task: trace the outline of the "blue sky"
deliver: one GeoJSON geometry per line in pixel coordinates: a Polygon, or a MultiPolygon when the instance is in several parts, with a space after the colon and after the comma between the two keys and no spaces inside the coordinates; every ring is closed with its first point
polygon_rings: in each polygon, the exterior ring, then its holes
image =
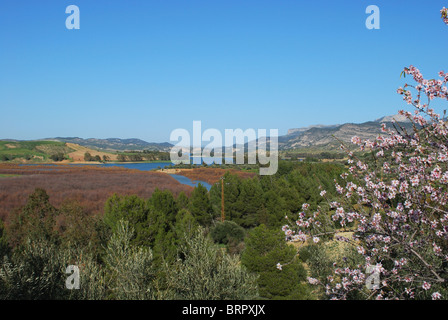
{"type": "Polygon", "coordinates": [[[0,138],[33,139],[61,136],[138,138],[159,142],[168,141],[172,129],[183,128],[192,131],[192,120],[201,120],[203,129],[210,128],[224,129],[249,128],[279,129],[280,134],[286,133],[287,129],[315,124],[329,124],[369,121],[407,107],[396,93],[396,89],[407,81],[399,77],[403,67],[412,64],[418,67],[426,77],[436,77],[439,70],[447,71],[448,27],[441,22],[439,11],[448,1],[352,0],[335,1],[271,0],[81,0],[1,0],[0,8],[0,138]],[[380,8],[381,30],[369,30],[365,27],[366,7],[372,3],[380,8]],[[77,5],[81,13],[81,30],[67,30],[65,8],[72,4],[77,5]]]}

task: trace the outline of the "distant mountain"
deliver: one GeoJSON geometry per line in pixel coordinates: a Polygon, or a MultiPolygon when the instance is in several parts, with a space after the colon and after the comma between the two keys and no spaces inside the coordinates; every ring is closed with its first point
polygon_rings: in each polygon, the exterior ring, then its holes
{"type": "Polygon", "coordinates": [[[99,139],[92,138],[86,139],[75,137],[55,137],[57,138],[44,139],[47,140],[59,141],[67,143],[73,143],[90,148],[99,149],[107,151],[129,151],[133,150],[138,151],[144,150],[159,151],[169,151],[173,145],[167,142],[163,143],[152,143],[144,141],[140,139],[121,139],[117,138],[99,139]]]}
{"type": "Polygon", "coordinates": [[[313,128],[333,128],[338,126],[340,125],[313,125],[306,127],[289,129],[287,134],[289,135],[298,134],[303,133],[301,132],[307,131],[313,128]]]}
{"type": "Polygon", "coordinates": [[[381,122],[379,123],[388,122],[393,122],[394,119],[397,122],[410,122],[409,118],[408,120],[405,115],[401,115],[397,114],[398,115],[385,116],[374,121],[377,122],[381,122]]]}
{"type": "Polygon", "coordinates": [[[408,130],[412,130],[412,124],[408,119],[400,115],[384,116],[376,120],[358,124],[354,123],[348,123],[337,125],[319,125],[293,129],[288,130],[288,134],[278,138],[280,150],[285,150],[307,148],[311,148],[324,151],[333,151],[338,149],[340,145],[338,139],[348,144],[351,144],[351,138],[356,135],[363,140],[367,139],[374,140],[378,135],[385,134],[381,132],[381,123],[386,123],[388,127],[392,127],[393,119],[408,130]]]}

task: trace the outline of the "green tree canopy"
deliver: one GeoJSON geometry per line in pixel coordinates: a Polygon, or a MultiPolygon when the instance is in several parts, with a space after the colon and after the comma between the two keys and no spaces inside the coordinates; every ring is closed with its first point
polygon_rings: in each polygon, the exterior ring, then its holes
{"type": "Polygon", "coordinates": [[[192,237],[185,237],[183,243],[180,248],[178,258],[174,264],[169,267],[168,274],[168,282],[175,299],[198,300],[234,300],[255,299],[257,295],[256,277],[247,272],[241,265],[238,258],[227,254],[213,243],[204,233],[203,229],[198,229],[192,237]]]}
{"type": "Polygon", "coordinates": [[[36,188],[34,192],[29,197],[26,205],[21,208],[11,215],[11,218],[8,230],[9,242],[13,247],[24,244],[27,239],[35,240],[40,239],[51,241],[57,241],[57,236],[55,218],[58,213],[57,209],[49,203],[49,197],[46,191],[40,188],[36,188]]]}
{"type": "Polygon", "coordinates": [[[208,226],[212,223],[213,219],[213,211],[209,197],[208,191],[203,185],[199,183],[193,191],[189,201],[189,209],[193,216],[200,224],[204,226],[208,226]]]}
{"type": "Polygon", "coordinates": [[[300,260],[295,257],[296,253],[295,249],[284,241],[284,235],[277,230],[270,230],[264,225],[260,225],[252,230],[248,235],[245,242],[246,246],[241,258],[241,262],[250,271],[259,275],[258,283],[260,296],[267,299],[307,299],[310,297],[307,285],[304,283],[306,276],[306,272],[300,260]],[[278,262],[283,265],[282,270],[277,269],[278,262]]]}

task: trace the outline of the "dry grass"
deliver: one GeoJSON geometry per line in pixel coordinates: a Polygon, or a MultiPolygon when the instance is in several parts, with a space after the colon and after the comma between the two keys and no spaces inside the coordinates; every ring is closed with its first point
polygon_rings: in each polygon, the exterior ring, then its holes
{"type": "Polygon", "coordinates": [[[71,158],[76,162],[83,162],[85,153],[90,153],[92,157],[99,155],[102,159],[104,155],[108,157],[110,161],[117,161],[117,155],[115,154],[104,152],[94,150],[77,144],[70,143],[66,143],[67,147],[68,147],[76,151],[74,151],[68,154],[70,158],[71,158]]]}
{"type": "Polygon", "coordinates": [[[189,196],[194,188],[182,184],[169,175],[162,173],[136,170],[114,167],[110,167],[58,165],[54,167],[42,166],[23,166],[15,164],[0,164],[0,175],[20,175],[0,178],[0,218],[5,221],[9,214],[26,203],[28,196],[37,188],[42,188],[46,190],[53,205],[58,206],[67,200],[77,200],[84,206],[89,213],[94,214],[102,212],[106,200],[114,193],[130,195],[135,194],[144,198],[149,198],[156,188],[170,190],[176,196],[183,191],[189,196]]]}

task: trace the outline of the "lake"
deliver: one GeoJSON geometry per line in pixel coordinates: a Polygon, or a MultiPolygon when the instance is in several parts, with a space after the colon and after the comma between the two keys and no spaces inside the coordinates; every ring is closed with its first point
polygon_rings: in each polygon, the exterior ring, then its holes
{"type": "Polygon", "coordinates": [[[196,187],[199,183],[203,185],[208,191],[210,190],[212,186],[206,182],[202,181],[193,181],[187,177],[181,175],[171,174],[170,174],[171,176],[181,183],[187,185],[194,187],[196,187]]]}
{"type": "MultiPolygon", "coordinates": [[[[170,162],[160,162],[158,163],[123,163],[115,164],[109,163],[105,164],[101,164],[98,166],[109,167],[116,166],[124,168],[141,170],[142,171],[149,171],[159,169],[173,164],[170,162]]],[[[202,181],[194,181],[182,175],[169,174],[179,182],[183,184],[195,187],[200,183],[210,191],[211,185],[206,182],[202,181]]]]}
{"type": "Polygon", "coordinates": [[[99,164],[99,166],[106,167],[113,167],[113,166],[125,168],[130,169],[135,169],[143,171],[148,171],[163,168],[172,165],[172,163],[170,162],[155,162],[151,163],[119,163],[115,164],[113,163],[99,164]]]}
{"type": "MultiPolygon", "coordinates": [[[[164,168],[173,164],[172,162],[155,162],[149,163],[116,163],[94,164],[69,164],[75,166],[84,166],[89,165],[105,167],[118,167],[130,169],[135,169],[143,171],[149,171],[164,168]]],[[[194,181],[182,175],[169,174],[179,182],[183,184],[195,187],[200,183],[208,189],[206,190],[210,190],[211,186],[209,183],[202,181],[194,181]]],[[[53,166],[57,166],[57,164],[46,164],[50,167],[53,166]]],[[[51,169],[39,169],[42,170],[54,170],[53,168],[51,169]]],[[[29,165],[33,166],[35,164],[22,164],[25,165],[29,165]]]]}

